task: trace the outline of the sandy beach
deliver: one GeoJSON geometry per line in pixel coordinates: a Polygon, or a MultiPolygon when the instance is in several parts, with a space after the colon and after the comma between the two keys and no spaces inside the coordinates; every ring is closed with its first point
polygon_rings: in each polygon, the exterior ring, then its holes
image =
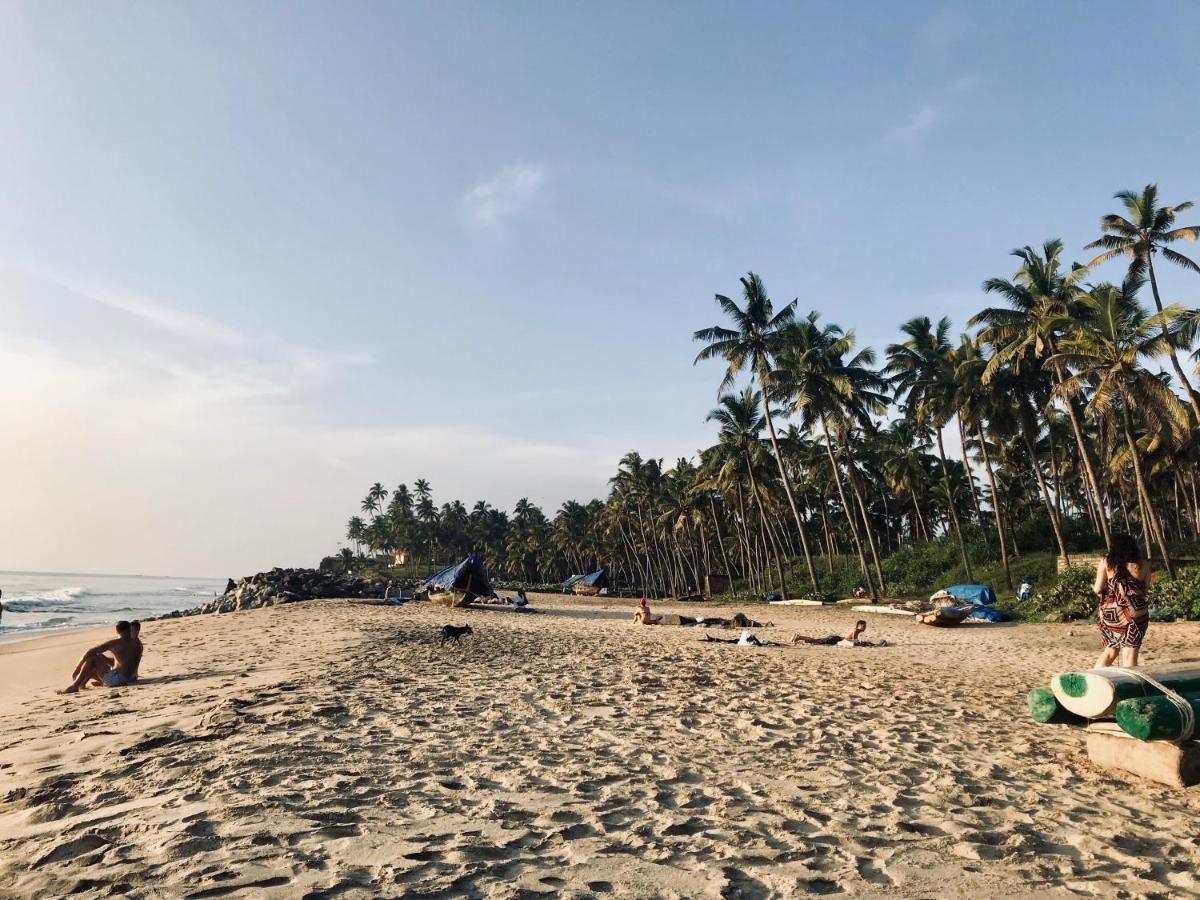
{"type": "MultiPolygon", "coordinates": [[[[841,893],[856,896],[1192,896],[1200,894],[1200,790],[1176,791],[1095,769],[1087,762],[1080,733],[1028,721],[1022,695],[1055,671],[1091,662],[1097,639],[1088,626],[969,626],[941,631],[887,616],[871,617],[869,637],[893,644],[882,648],[747,648],[701,642],[703,629],[630,626],[631,603],[531,597],[544,614],[524,616],[497,610],[448,611],[423,605],[389,608],[329,601],[147,624],[143,683],[133,688],[56,696],[81,650],[108,632],[76,632],[0,648],[0,896],[253,897],[483,896],[754,897],[841,893]],[[440,625],[471,623],[476,635],[443,650],[434,644],[440,625]]],[[[768,639],[845,630],[858,615],[844,610],[753,606],[744,611],[777,624],[757,632],[768,639]]],[[[1145,663],[1199,660],[1200,624],[1154,625],[1145,663]]],[[[717,606],[678,607],[706,615],[717,606]]]]}

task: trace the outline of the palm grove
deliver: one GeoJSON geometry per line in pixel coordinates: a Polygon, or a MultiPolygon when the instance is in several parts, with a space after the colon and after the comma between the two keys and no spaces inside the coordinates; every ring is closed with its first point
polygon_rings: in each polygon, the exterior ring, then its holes
{"type": "Polygon", "coordinates": [[[1200,274],[1198,264],[1175,247],[1200,236],[1200,227],[1176,222],[1193,204],[1161,205],[1154,184],[1115,195],[1123,211],[1103,216],[1086,265],[1067,262],[1058,239],[1014,251],[1016,273],[983,282],[984,307],[956,334],[949,319],[912,318],[881,354],[857,344],[853,331],[799,310],[797,300],[777,308],[757,274],[742,277],[740,298],[716,295],[722,321],[694,333],[701,347],[695,363],[716,359],[725,367],[709,419],[718,427],[714,444],[670,466],[630,451],[620,462],[606,499],[564,503],[552,518],[524,499],[508,514],[483,503],[434,505],[429,484],[373,485],[346,534],[357,550],[342,550],[343,564],[401,553],[413,576],[478,551],[496,575],[529,584],[550,583],[605,566],[616,584],[646,593],[679,595],[703,591],[705,573],[729,573],[737,591],[822,594],[860,584],[874,596],[933,586],[889,583],[888,560],[929,545],[951,549],[968,580],[978,566],[996,562],[1010,587],[1015,557],[1041,549],[1061,556],[1104,545],[1112,529],[1129,530],[1173,577],[1176,547],[1198,540],[1198,445],[1191,437],[1200,418],[1195,347],[1200,310],[1162,301],[1155,266],[1172,265],[1200,274]]]}

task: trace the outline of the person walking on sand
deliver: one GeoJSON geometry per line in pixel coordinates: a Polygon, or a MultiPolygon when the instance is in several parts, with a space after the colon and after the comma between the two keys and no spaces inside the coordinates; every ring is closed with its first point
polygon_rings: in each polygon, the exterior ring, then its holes
{"type": "Polygon", "coordinates": [[[71,675],[75,681],[59,693],[75,693],[89,683],[111,687],[124,686],[137,676],[137,667],[140,663],[142,652],[142,642],[133,634],[132,623],[122,620],[116,624],[117,638],[87,650],[71,675]],[[112,658],[106,655],[111,652],[112,658]]]}
{"type": "Polygon", "coordinates": [[[1107,555],[1098,562],[1093,590],[1099,600],[1098,611],[1098,625],[1105,645],[1097,660],[1096,667],[1112,666],[1115,660],[1123,667],[1133,667],[1138,665],[1139,652],[1149,624],[1148,593],[1153,574],[1149,562],[1142,560],[1135,540],[1128,533],[1114,533],[1112,537],[1107,555]]]}

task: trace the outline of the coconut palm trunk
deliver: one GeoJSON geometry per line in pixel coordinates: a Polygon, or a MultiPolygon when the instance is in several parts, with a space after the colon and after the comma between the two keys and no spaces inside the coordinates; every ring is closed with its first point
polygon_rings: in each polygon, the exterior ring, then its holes
{"type": "Polygon", "coordinates": [[[847,442],[842,440],[843,455],[847,457],[847,477],[856,500],[857,507],[861,516],[868,545],[878,582],[878,595],[873,585],[871,591],[873,599],[879,599],[886,591],[885,583],[872,527],[852,463],[846,448],[847,442]]]}
{"type": "Polygon", "coordinates": [[[843,485],[840,470],[833,449],[829,433],[829,427],[827,421],[822,417],[822,430],[829,461],[855,549],[859,559],[861,572],[863,576],[871,586],[872,594],[876,594],[867,564],[861,541],[854,520],[854,512],[847,500],[843,485]]]}
{"type": "Polygon", "coordinates": [[[940,459],[944,485],[947,493],[947,502],[949,517],[956,535],[966,574],[969,581],[973,581],[973,574],[956,509],[952,487],[949,476],[941,428],[935,426],[934,430],[940,459]]]}
{"type": "Polygon", "coordinates": [[[1156,510],[1152,504],[1145,482],[1138,449],[1134,439],[1131,418],[1128,411],[1130,402],[1127,392],[1122,389],[1122,415],[1125,440],[1131,456],[1136,486],[1145,510],[1144,524],[1159,547],[1169,578],[1173,580],[1176,574],[1174,566],[1156,510]]]}
{"type": "Polygon", "coordinates": [[[787,589],[782,566],[781,556],[777,544],[768,541],[768,528],[765,511],[761,494],[758,488],[751,461],[747,455],[746,463],[752,494],[752,498],[759,514],[759,527],[763,548],[764,555],[769,559],[773,548],[782,599],[787,599],[787,589]]]}
{"type": "Polygon", "coordinates": [[[1004,571],[1007,586],[1010,590],[1014,587],[1008,561],[1004,520],[1000,504],[993,470],[984,434],[980,425],[976,423],[975,429],[991,493],[994,518],[995,518],[1002,566],[1004,571]]]}
{"type": "Polygon", "coordinates": [[[709,502],[714,524],[717,540],[725,567],[726,573],[735,596],[739,595],[734,585],[733,570],[728,555],[721,529],[719,516],[718,516],[713,495],[709,492],[709,502]]]}
{"type": "Polygon", "coordinates": [[[1060,556],[1069,564],[1069,558],[1065,544],[1060,522],[1043,473],[1038,462],[1035,443],[1027,427],[1022,425],[1021,432],[1042,497],[1059,549],[1060,556]]]}
{"type": "Polygon", "coordinates": [[[975,487],[973,472],[968,456],[965,427],[961,413],[955,416],[960,437],[961,456],[968,487],[972,504],[981,533],[986,534],[985,525],[981,507],[975,487]]]}
{"type": "Polygon", "coordinates": [[[762,403],[770,441],[786,496],[800,537],[801,545],[811,583],[814,591],[819,591],[819,582],[808,543],[805,529],[797,507],[783,457],[779,447],[768,400],[769,395],[764,374],[760,369],[759,380],[762,396],[762,403]]]}

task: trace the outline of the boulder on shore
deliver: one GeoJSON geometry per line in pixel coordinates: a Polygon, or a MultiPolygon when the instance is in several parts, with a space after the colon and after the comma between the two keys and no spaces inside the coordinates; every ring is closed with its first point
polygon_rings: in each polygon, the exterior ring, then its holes
{"type": "Polygon", "coordinates": [[[382,596],[383,584],[352,576],[313,569],[286,569],[277,567],[236,581],[230,578],[224,594],[201,606],[191,609],[172,612],[160,618],[173,618],[201,614],[230,612],[236,610],[252,609],[308,600],[340,598],[374,598],[382,596]]]}

